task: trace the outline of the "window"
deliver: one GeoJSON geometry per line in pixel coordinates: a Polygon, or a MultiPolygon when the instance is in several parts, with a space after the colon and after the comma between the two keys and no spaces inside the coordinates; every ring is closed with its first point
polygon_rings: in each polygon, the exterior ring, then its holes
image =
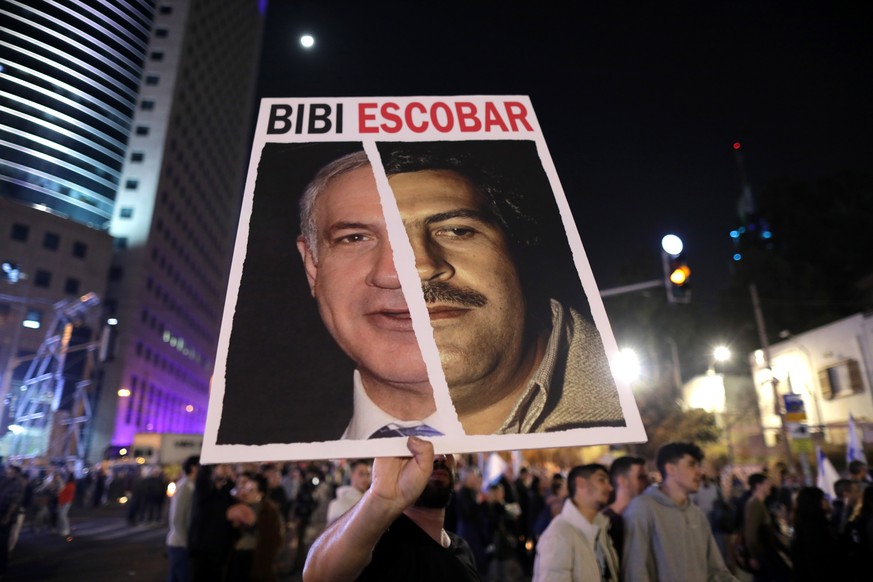
{"type": "Polygon", "coordinates": [[[122,207],[120,210],[120,218],[125,219],[129,219],[133,217],[134,210],[133,207],[122,207]]]}
{"type": "Polygon", "coordinates": [[[172,14],[173,7],[169,5],[161,5],[159,9],[159,13],[162,15],[167,15],[172,14]]]}
{"type": "Polygon", "coordinates": [[[154,109],[155,105],[155,101],[150,99],[144,99],[141,103],[141,110],[146,111],[150,111],[154,109]]]}
{"type": "Polygon", "coordinates": [[[149,127],[145,126],[137,126],[135,130],[135,134],[138,136],[145,136],[149,135],[149,127]]]}
{"type": "Polygon", "coordinates": [[[138,188],[139,183],[138,179],[128,179],[125,183],[125,188],[128,190],[134,190],[138,188]]]}
{"type": "Polygon", "coordinates": [[[157,38],[166,38],[168,35],[168,29],[164,28],[157,28],[155,31],[154,36],[157,38]]]}
{"type": "Polygon", "coordinates": [[[34,284],[36,287],[47,288],[51,285],[51,272],[44,270],[37,270],[35,274],[34,280],[34,284]]]}
{"type": "Polygon", "coordinates": [[[72,255],[77,258],[86,258],[88,248],[87,244],[79,241],[74,241],[72,249],[72,255]]]}
{"type": "Polygon", "coordinates": [[[165,54],[161,51],[153,51],[150,56],[151,60],[159,62],[163,60],[165,54]]]}
{"type": "Polygon", "coordinates": [[[113,242],[115,244],[113,245],[116,250],[122,250],[127,249],[128,245],[128,237],[116,237],[113,242]]]}
{"type": "Polygon", "coordinates": [[[131,155],[131,162],[134,163],[140,163],[144,161],[144,156],[145,158],[144,152],[133,152],[131,155]]]}
{"type": "Polygon", "coordinates": [[[12,224],[11,239],[17,241],[22,242],[26,242],[28,238],[29,232],[29,226],[23,224],[17,223],[12,224]]]}
{"type": "Polygon", "coordinates": [[[863,391],[863,383],[858,362],[856,359],[847,359],[832,366],[820,369],[818,374],[823,397],[829,400],[839,397],[855,394],[863,391]]]}
{"type": "Polygon", "coordinates": [[[43,239],[43,248],[51,250],[57,250],[59,246],[60,241],[60,237],[58,234],[50,232],[46,232],[43,239]]]}
{"type": "Polygon", "coordinates": [[[78,295],[80,288],[80,281],[75,278],[67,278],[65,283],[64,292],[71,295],[78,295]]]}
{"type": "Polygon", "coordinates": [[[145,84],[148,86],[155,86],[159,84],[159,76],[154,74],[150,74],[145,77],[145,84]]]}

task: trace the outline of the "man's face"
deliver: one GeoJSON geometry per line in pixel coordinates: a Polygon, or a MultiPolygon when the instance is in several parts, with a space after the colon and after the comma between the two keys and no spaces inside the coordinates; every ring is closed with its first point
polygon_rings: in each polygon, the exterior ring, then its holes
{"type": "Polygon", "coordinates": [[[256,482],[244,476],[240,476],[237,480],[235,490],[235,495],[238,500],[245,503],[254,503],[259,501],[262,496],[259,490],[256,482]]]}
{"type": "Polygon", "coordinates": [[[434,458],[433,467],[433,471],[425,488],[414,505],[418,507],[437,509],[443,508],[447,506],[451,498],[454,487],[455,477],[454,479],[455,460],[453,455],[439,455],[434,458]]]}
{"type": "Polygon", "coordinates": [[[702,468],[700,462],[695,459],[690,455],[686,454],[674,464],[667,464],[668,472],[668,477],[671,477],[677,485],[687,493],[696,493],[699,489],[702,476],[702,468]],[[670,469],[672,466],[672,473],[670,469]]]}
{"type": "Polygon", "coordinates": [[[312,292],[318,303],[320,314],[326,326],[339,345],[357,364],[366,385],[372,382],[397,385],[428,383],[428,378],[394,264],[379,196],[371,168],[367,165],[334,178],[318,196],[314,210],[317,233],[316,249],[309,249],[303,241],[298,241],[312,292]]]}
{"type": "Polygon", "coordinates": [[[608,474],[602,470],[597,470],[587,478],[577,477],[576,495],[573,501],[578,505],[585,504],[600,509],[606,506],[609,500],[610,495],[613,490],[608,474]]]}
{"type": "MultiPolygon", "coordinates": [[[[464,410],[464,398],[476,400],[488,382],[500,384],[500,374],[517,367],[523,354],[525,307],[519,276],[504,232],[487,211],[486,199],[466,179],[451,171],[438,170],[397,174],[388,178],[415,255],[416,267],[422,282],[431,322],[443,369],[457,407],[464,410]]],[[[506,389],[504,385],[493,389],[506,389]]]]}
{"type": "Polygon", "coordinates": [[[631,496],[632,497],[636,497],[650,484],[644,466],[638,464],[634,464],[630,466],[627,478],[627,488],[631,496]]]}
{"type": "Polygon", "coordinates": [[[371,481],[371,469],[369,465],[362,463],[357,465],[351,474],[350,479],[351,485],[356,489],[362,492],[366,491],[370,487],[371,481]]]}

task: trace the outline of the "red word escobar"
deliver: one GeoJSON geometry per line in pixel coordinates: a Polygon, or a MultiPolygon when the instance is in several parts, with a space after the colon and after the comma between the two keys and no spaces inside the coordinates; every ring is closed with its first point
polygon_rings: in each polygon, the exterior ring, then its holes
{"type": "Polygon", "coordinates": [[[439,101],[427,105],[420,102],[410,102],[402,106],[394,102],[376,103],[358,103],[358,128],[360,133],[397,133],[404,129],[417,133],[433,130],[443,133],[455,131],[468,132],[489,132],[497,130],[503,132],[534,131],[527,118],[528,112],[524,104],[519,102],[486,102],[482,108],[471,102],[458,102],[448,103],[439,101]]]}
{"type": "MultiPolygon", "coordinates": [[[[416,133],[435,131],[442,133],[457,131],[464,132],[500,132],[507,133],[534,130],[528,119],[528,110],[524,103],[513,101],[487,102],[480,104],[466,101],[425,103],[413,101],[402,105],[394,102],[358,102],[358,131],[362,134],[391,134],[406,130],[416,133]]],[[[288,104],[275,104],[271,106],[267,123],[267,134],[302,133],[310,134],[343,133],[343,104],[311,103],[293,106],[288,104]]]]}

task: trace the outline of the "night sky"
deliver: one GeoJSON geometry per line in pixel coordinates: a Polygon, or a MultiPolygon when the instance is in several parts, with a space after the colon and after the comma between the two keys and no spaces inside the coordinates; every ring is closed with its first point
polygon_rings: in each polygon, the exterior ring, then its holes
{"type": "Polygon", "coordinates": [[[636,281],[622,278],[621,271],[636,262],[658,276],[660,236],[672,231],[684,238],[693,273],[694,299],[704,307],[714,306],[716,293],[728,282],[732,248],[728,232],[739,224],[735,212],[741,184],[731,144],[741,141],[751,187],[758,192],[777,176],[813,179],[849,169],[870,171],[873,158],[873,98],[870,81],[873,70],[873,10],[856,2],[806,2],[716,1],[701,3],[578,2],[558,8],[546,2],[362,2],[354,3],[272,1],[268,8],[259,97],[521,94],[530,96],[576,220],[599,287],[606,288],[636,281]],[[303,32],[316,36],[316,46],[306,51],[297,40],[303,32]]]}

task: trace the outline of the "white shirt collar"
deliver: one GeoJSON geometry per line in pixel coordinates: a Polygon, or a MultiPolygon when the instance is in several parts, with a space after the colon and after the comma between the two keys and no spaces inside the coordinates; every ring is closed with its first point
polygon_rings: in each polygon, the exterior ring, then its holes
{"type": "Polygon", "coordinates": [[[445,434],[449,431],[448,423],[444,422],[441,414],[437,411],[422,420],[405,421],[397,419],[387,413],[371,400],[364,388],[359,371],[355,370],[353,379],[354,391],[353,401],[354,411],[353,416],[341,439],[351,439],[362,440],[367,439],[374,433],[390,423],[405,427],[414,426],[423,423],[445,434]]]}

